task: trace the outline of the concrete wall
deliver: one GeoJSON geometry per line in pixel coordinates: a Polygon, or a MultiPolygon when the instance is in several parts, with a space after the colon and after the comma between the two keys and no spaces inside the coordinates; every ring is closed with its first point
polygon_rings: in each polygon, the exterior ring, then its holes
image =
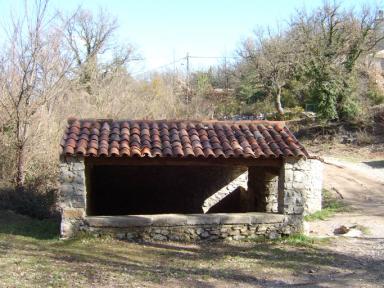
{"type": "Polygon", "coordinates": [[[248,178],[242,176],[241,180],[248,181],[247,200],[256,202],[258,212],[281,213],[279,214],[266,214],[265,221],[258,223],[247,222],[225,223],[186,223],[178,225],[169,225],[159,228],[156,224],[149,227],[132,227],[122,229],[114,227],[96,227],[89,224],[86,219],[87,200],[84,158],[68,158],[62,160],[60,165],[61,171],[60,182],[61,186],[59,199],[62,212],[61,235],[64,238],[70,237],[79,230],[85,230],[97,233],[107,232],[118,236],[126,235],[122,238],[150,238],[156,235],[155,239],[162,240],[170,239],[174,236],[166,236],[174,234],[181,239],[220,239],[251,238],[255,235],[272,233],[289,234],[302,231],[303,215],[314,212],[321,209],[322,169],[322,164],[319,160],[306,159],[285,159],[281,169],[257,167],[250,168],[248,178]],[[277,220],[276,215],[281,218],[278,222],[271,222],[268,218],[277,220]],[[128,236],[131,229],[134,236],[128,236]]]}

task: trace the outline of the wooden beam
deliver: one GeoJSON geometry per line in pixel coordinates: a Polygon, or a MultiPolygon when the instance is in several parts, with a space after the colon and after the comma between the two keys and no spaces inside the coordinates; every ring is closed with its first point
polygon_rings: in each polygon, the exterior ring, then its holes
{"type": "Polygon", "coordinates": [[[113,165],[120,166],[118,165],[129,166],[197,166],[241,166],[250,167],[254,166],[263,167],[281,167],[283,163],[282,159],[277,159],[233,158],[225,158],[203,159],[192,159],[178,158],[172,159],[166,158],[138,158],[116,157],[85,157],[85,163],[88,165],[113,165]]]}

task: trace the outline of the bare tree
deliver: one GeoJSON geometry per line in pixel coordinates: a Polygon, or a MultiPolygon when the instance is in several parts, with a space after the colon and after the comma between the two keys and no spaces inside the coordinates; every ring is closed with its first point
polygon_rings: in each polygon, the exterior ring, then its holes
{"type": "Polygon", "coordinates": [[[118,27],[116,19],[104,11],[100,9],[96,17],[90,11],[79,8],[74,14],[69,17],[62,17],[64,23],[66,27],[64,33],[68,48],[72,55],[75,65],[75,69],[79,77],[80,81],[85,87],[88,93],[91,93],[92,80],[98,77],[103,77],[128,63],[133,53],[133,49],[131,45],[121,45],[116,41],[115,34],[118,27]]]}
{"type": "Polygon", "coordinates": [[[291,78],[294,71],[294,64],[295,52],[288,38],[281,32],[273,34],[269,31],[266,33],[260,31],[255,34],[256,36],[254,40],[250,39],[244,42],[239,52],[239,54],[246,63],[247,69],[253,70],[255,77],[255,82],[269,94],[273,96],[276,110],[279,115],[284,115],[284,110],[281,103],[282,91],[283,89],[291,78]]]}
{"type": "Polygon", "coordinates": [[[35,117],[49,102],[60,95],[62,84],[69,64],[60,52],[61,38],[60,32],[52,28],[52,18],[48,18],[47,8],[48,0],[37,0],[32,7],[26,7],[24,15],[19,19],[14,19],[7,32],[8,38],[0,60],[0,103],[3,115],[3,127],[5,126],[14,134],[14,144],[17,163],[15,181],[18,188],[22,189],[25,183],[26,171],[26,152],[31,139],[35,136],[36,131],[32,129],[33,125],[40,120],[35,117]]]}

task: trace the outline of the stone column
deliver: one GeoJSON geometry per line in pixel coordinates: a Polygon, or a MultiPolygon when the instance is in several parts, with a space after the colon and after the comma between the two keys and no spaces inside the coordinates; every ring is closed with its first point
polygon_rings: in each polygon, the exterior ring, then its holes
{"type": "Polygon", "coordinates": [[[60,165],[60,176],[59,205],[61,209],[61,214],[62,218],[61,221],[60,234],[62,238],[67,238],[73,235],[78,230],[82,224],[86,214],[86,194],[84,158],[68,157],[62,157],[60,165]]]}
{"type": "Polygon", "coordinates": [[[284,165],[280,171],[279,182],[278,209],[280,213],[291,215],[302,215],[304,210],[304,186],[302,185],[305,175],[300,168],[304,160],[300,160],[289,158],[284,161],[284,165]]]}
{"type": "Polygon", "coordinates": [[[301,159],[297,160],[293,159],[287,159],[284,164],[284,168],[280,172],[281,181],[279,183],[279,212],[286,214],[309,214],[321,210],[323,173],[323,165],[319,160],[313,159],[301,159]]]}
{"type": "Polygon", "coordinates": [[[284,165],[280,171],[279,182],[278,208],[279,212],[287,215],[286,220],[286,233],[288,234],[294,231],[299,232],[301,231],[303,223],[303,215],[316,211],[321,209],[322,172],[322,164],[320,161],[311,159],[299,159],[289,158],[284,161],[284,165]]]}
{"type": "Polygon", "coordinates": [[[307,164],[306,177],[304,183],[305,192],[304,215],[311,214],[322,209],[322,199],[323,177],[323,163],[316,159],[307,159],[307,164]]]}
{"type": "Polygon", "coordinates": [[[276,169],[264,167],[249,167],[249,183],[248,185],[250,193],[254,195],[255,211],[260,212],[278,212],[278,171],[275,171],[276,169]]]}

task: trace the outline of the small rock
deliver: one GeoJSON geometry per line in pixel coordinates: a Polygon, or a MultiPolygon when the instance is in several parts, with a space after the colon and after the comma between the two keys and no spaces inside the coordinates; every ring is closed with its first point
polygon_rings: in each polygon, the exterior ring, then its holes
{"type": "Polygon", "coordinates": [[[245,236],[239,235],[235,235],[235,237],[234,235],[232,239],[237,241],[240,240],[245,239],[245,236]]]}
{"type": "Polygon", "coordinates": [[[309,269],[308,272],[308,273],[312,273],[310,274],[317,272],[313,269],[309,269]]]}
{"type": "Polygon", "coordinates": [[[170,240],[173,241],[180,241],[181,239],[182,238],[178,235],[171,234],[169,237],[170,240]]]}
{"type": "Polygon", "coordinates": [[[273,231],[268,234],[268,238],[272,240],[277,239],[281,237],[281,235],[276,232],[273,231]]]}
{"type": "Polygon", "coordinates": [[[157,234],[153,236],[153,240],[158,241],[166,241],[167,239],[168,238],[160,234],[157,234]]]}
{"type": "Polygon", "coordinates": [[[334,234],[346,234],[350,229],[347,227],[343,225],[339,227],[334,230],[334,234]]]}
{"type": "Polygon", "coordinates": [[[198,228],[197,227],[196,232],[198,235],[202,234],[205,230],[202,228],[198,228]]]}
{"type": "Polygon", "coordinates": [[[169,230],[165,229],[161,230],[161,233],[159,233],[165,236],[169,235],[169,230]]]}

